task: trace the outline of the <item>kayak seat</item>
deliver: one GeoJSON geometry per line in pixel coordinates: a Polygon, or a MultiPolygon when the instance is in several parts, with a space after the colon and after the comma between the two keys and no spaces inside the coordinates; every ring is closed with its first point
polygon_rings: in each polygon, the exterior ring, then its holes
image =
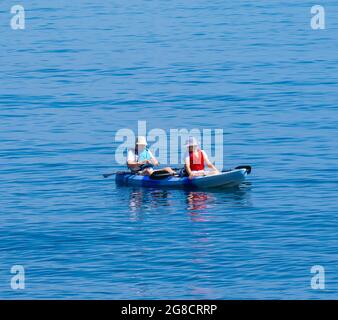
{"type": "Polygon", "coordinates": [[[155,180],[160,180],[165,179],[173,176],[168,172],[164,170],[156,170],[158,171],[154,171],[149,177],[150,179],[155,180]]]}
{"type": "Polygon", "coordinates": [[[188,176],[188,172],[187,174],[186,170],[185,167],[181,168],[177,170],[177,174],[181,177],[186,177],[188,176]]]}

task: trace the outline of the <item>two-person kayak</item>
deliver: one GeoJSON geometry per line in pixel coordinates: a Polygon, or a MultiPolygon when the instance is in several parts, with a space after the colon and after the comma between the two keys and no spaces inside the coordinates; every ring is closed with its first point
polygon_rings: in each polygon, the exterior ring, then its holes
{"type": "MultiPolygon", "coordinates": [[[[128,148],[128,153],[126,161],[127,166],[130,171],[127,172],[123,171],[116,173],[116,184],[146,187],[205,188],[230,187],[235,187],[245,180],[246,175],[251,172],[251,166],[241,166],[234,169],[220,172],[210,160],[206,152],[200,146],[196,138],[191,135],[186,142],[186,153],[184,157],[184,168],[178,169],[174,169],[170,167],[166,167],[155,171],[155,166],[159,166],[159,162],[148,147],[147,141],[145,136],[138,136],[135,141],[135,148],[128,148]]],[[[107,177],[114,174],[105,174],[102,176],[107,177]]]]}
{"type": "Polygon", "coordinates": [[[165,176],[161,177],[155,176],[145,176],[121,171],[116,173],[116,183],[119,185],[123,185],[145,187],[162,187],[185,188],[209,188],[232,187],[238,186],[244,181],[246,176],[251,172],[251,166],[242,166],[235,169],[211,175],[193,177],[193,178],[177,176],[165,176]]]}

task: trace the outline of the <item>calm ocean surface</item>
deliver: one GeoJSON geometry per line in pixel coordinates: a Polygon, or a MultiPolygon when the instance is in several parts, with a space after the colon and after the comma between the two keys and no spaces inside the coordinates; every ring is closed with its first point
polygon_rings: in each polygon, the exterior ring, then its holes
{"type": "Polygon", "coordinates": [[[13,31],[10,27],[10,8],[17,1],[0,1],[0,192],[0,298],[9,299],[31,298],[168,299],[277,299],[338,298],[338,141],[338,1],[319,1],[326,8],[326,30],[311,30],[310,23],[312,1],[184,1],[53,1],[31,0],[23,3],[26,9],[26,31],[13,31]],[[101,173],[123,169],[115,161],[115,133],[122,128],[136,129],[138,120],[146,120],[149,128],[203,128],[224,130],[224,166],[229,168],[241,164],[252,164],[253,172],[240,190],[219,192],[145,189],[117,187],[113,179],[103,179],[101,173]],[[25,290],[12,290],[10,286],[12,265],[25,266],[25,290]],[[326,290],[311,290],[312,265],[322,265],[325,269],[326,290]]]}

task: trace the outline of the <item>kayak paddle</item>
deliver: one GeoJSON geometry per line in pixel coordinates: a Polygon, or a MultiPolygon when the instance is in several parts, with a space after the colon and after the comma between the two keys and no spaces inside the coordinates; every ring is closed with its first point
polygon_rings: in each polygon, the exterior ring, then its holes
{"type": "Polygon", "coordinates": [[[116,174],[115,171],[114,173],[111,173],[103,174],[104,179],[105,178],[107,178],[111,176],[116,174]]]}
{"type": "Polygon", "coordinates": [[[236,169],[246,169],[247,170],[247,174],[250,174],[252,169],[251,166],[247,165],[242,165],[235,168],[236,169]]]}
{"type": "MultiPolygon", "coordinates": [[[[152,178],[159,180],[165,178],[165,176],[169,176],[170,174],[167,175],[166,172],[160,171],[162,170],[158,170],[156,171],[152,174],[152,178]],[[156,178],[154,177],[157,176],[156,178]]],[[[102,177],[107,178],[116,174],[116,172],[112,173],[108,173],[102,175],[104,176],[102,177]]],[[[182,169],[180,168],[173,168],[174,171],[178,171],[182,169]]],[[[148,167],[147,165],[146,169],[148,167]]]]}

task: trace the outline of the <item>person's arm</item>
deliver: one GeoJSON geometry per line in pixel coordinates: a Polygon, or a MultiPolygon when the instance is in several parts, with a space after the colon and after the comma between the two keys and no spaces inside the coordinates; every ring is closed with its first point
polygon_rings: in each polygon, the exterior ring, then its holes
{"type": "Polygon", "coordinates": [[[130,168],[132,169],[140,167],[140,164],[138,162],[134,161],[127,161],[127,165],[129,169],[130,168]]]}
{"type": "Polygon", "coordinates": [[[131,161],[127,161],[127,163],[128,167],[132,168],[139,167],[144,164],[147,164],[151,162],[149,160],[145,160],[140,162],[129,160],[131,161]]]}
{"type": "Polygon", "coordinates": [[[150,150],[149,153],[151,158],[151,162],[154,166],[158,166],[159,164],[158,160],[156,158],[152,153],[150,150]]]}
{"type": "Polygon", "coordinates": [[[204,151],[202,151],[203,153],[205,164],[211,169],[216,172],[219,172],[217,168],[211,163],[207,155],[204,151]]]}
{"type": "Polygon", "coordinates": [[[128,168],[135,169],[133,168],[137,168],[144,164],[149,163],[149,160],[141,161],[140,162],[136,161],[135,160],[135,155],[133,151],[131,150],[129,150],[128,153],[127,164],[128,168]]]}

